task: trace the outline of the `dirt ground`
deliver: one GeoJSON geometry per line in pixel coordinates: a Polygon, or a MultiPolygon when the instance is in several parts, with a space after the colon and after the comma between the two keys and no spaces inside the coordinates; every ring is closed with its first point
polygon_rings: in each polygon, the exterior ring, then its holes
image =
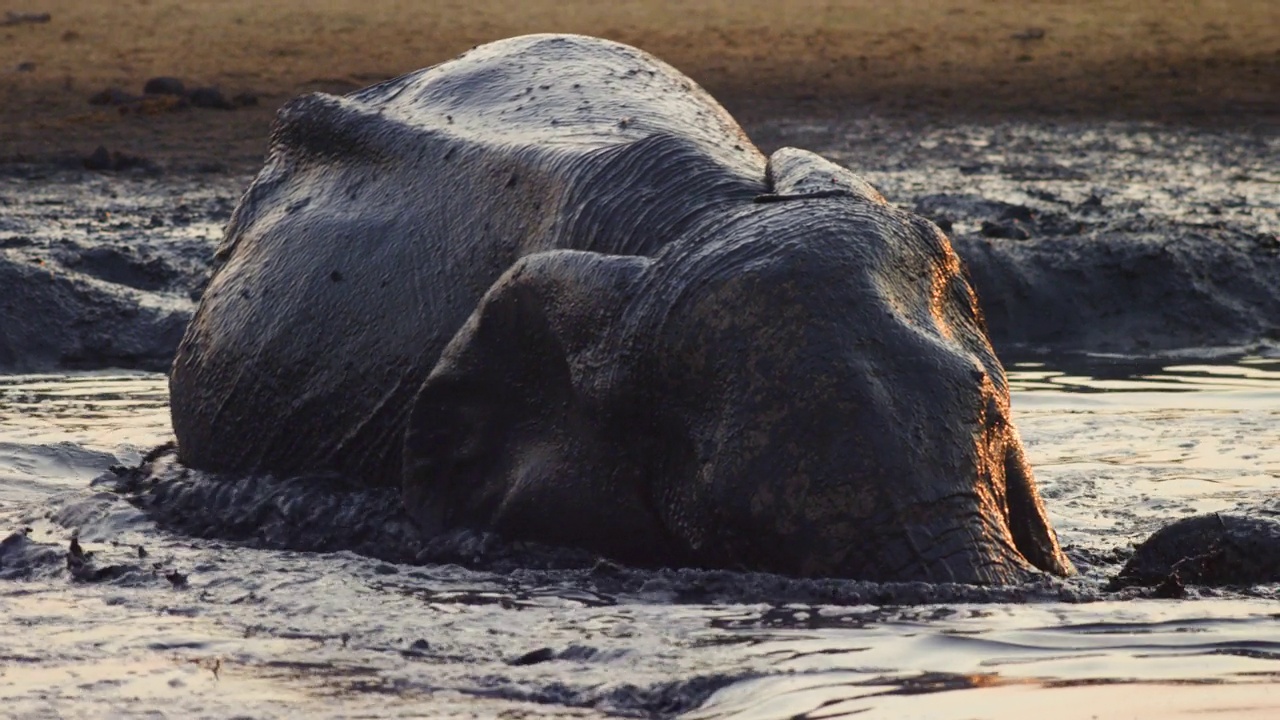
{"type": "Polygon", "coordinates": [[[471,46],[517,33],[557,31],[600,35],[639,46],[670,62],[704,85],[747,125],[766,118],[883,115],[935,117],[1123,117],[1190,122],[1270,123],[1280,116],[1280,4],[1271,0],[1163,1],[871,0],[619,0],[523,0],[517,3],[492,0],[211,0],[199,3],[176,0],[24,0],[0,18],[0,161],[75,163],[100,146],[171,168],[246,169],[259,163],[275,108],[297,93],[314,90],[344,92],[446,59],[471,46]],[[194,108],[174,97],[91,106],[90,97],[112,86],[134,96],[154,76],[177,76],[190,87],[218,86],[227,100],[248,92],[258,103],[232,110],[194,108]]]}

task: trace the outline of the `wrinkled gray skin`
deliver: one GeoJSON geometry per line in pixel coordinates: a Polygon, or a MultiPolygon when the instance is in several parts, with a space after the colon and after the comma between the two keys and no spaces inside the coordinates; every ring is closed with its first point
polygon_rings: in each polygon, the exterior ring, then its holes
{"type": "Polygon", "coordinates": [[[181,461],[190,466],[223,473],[336,474],[362,485],[401,485],[405,506],[427,534],[463,527],[590,550],[633,563],[757,569],[801,576],[999,583],[1023,580],[1032,569],[1071,573],[1047,521],[1010,414],[1006,379],[987,339],[976,299],[949,241],[933,224],[889,205],[859,177],[810,153],[788,148],[764,158],[715,100],[672,68],[634,48],[579,36],[527,36],[482,46],[452,61],[342,97],[310,94],[281,110],[267,163],[235,212],[218,255],[222,261],[181,344],[171,377],[171,402],[181,461]]]}

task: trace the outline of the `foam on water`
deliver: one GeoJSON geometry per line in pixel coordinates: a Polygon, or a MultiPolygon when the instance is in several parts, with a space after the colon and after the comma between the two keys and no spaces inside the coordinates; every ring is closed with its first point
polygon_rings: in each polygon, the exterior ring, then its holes
{"type": "MultiPolygon", "coordinates": [[[[137,373],[0,377],[0,532],[30,526],[31,545],[49,555],[0,587],[0,699],[14,716],[328,717],[358,715],[494,716],[688,716],[701,718],[958,717],[1076,717],[1098,711],[1156,716],[1210,710],[1263,717],[1280,707],[1280,628],[1274,589],[1193,592],[1194,600],[1005,604],[953,603],[906,607],[687,600],[659,576],[623,593],[602,592],[547,572],[482,573],[453,566],[398,566],[346,553],[324,555],[265,550],[161,532],[129,505],[85,486],[111,464],[136,462],[141,453],[169,437],[163,375],[137,373]],[[72,581],[64,567],[69,524],[80,528],[79,543],[102,564],[122,568],[103,582],[72,581]]],[[[1061,538],[1093,579],[1119,570],[1104,558],[1171,519],[1187,514],[1255,505],[1273,495],[1280,477],[1280,360],[1247,357],[1230,363],[1176,360],[1162,365],[1119,359],[1055,366],[1027,362],[1010,366],[1016,416],[1061,538]]]]}

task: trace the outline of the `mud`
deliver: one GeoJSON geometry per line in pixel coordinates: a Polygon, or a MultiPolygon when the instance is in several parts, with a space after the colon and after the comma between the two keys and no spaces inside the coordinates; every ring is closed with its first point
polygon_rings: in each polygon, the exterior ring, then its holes
{"type": "Polygon", "coordinates": [[[1276,520],[1280,503],[1271,502],[1264,505],[1256,517],[1220,513],[1185,518],[1162,528],[1136,548],[1134,555],[1116,577],[1113,586],[1154,585],[1178,597],[1185,590],[1185,584],[1210,585],[1251,585],[1280,582],[1280,521],[1276,520]]]}
{"type": "MultiPolygon", "coordinates": [[[[932,124],[867,119],[834,124],[776,120],[746,128],[766,152],[786,144],[813,149],[861,173],[892,202],[932,218],[949,231],[976,284],[995,346],[1002,356],[1099,352],[1143,355],[1204,347],[1254,349],[1280,347],[1280,219],[1280,133],[1272,129],[1187,129],[1146,123],[1070,123],[932,124]]],[[[222,173],[90,172],[46,165],[7,165],[0,194],[0,371],[20,372],[107,367],[165,369],[208,274],[213,245],[249,177],[222,173]]]]}
{"type": "Polygon", "coordinates": [[[1014,117],[1150,119],[1187,123],[1273,123],[1280,117],[1280,12],[1274,3],[1252,0],[1181,4],[1172,13],[1166,0],[898,0],[791,0],[784,6],[765,0],[651,0],[623,4],[576,0],[442,0],[428,4],[397,0],[275,0],[225,0],[209,4],[164,0],[120,4],[89,0],[43,0],[33,14],[50,16],[48,22],[3,27],[6,56],[0,88],[0,161],[88,154],[98,147],[151,159],[164,168],[216,161],[251,171],[259,166],[274,109],[303,91],[345,92],[440,62],[478,44],[534,32],[572,32],[608,38],[644,49],[670,63],[705,87],[742,120],[791,114],[840,121],[865,115],[1000,120],[1014,117]],[[258,95],[262,104],[230,111],[194,109],[172,111],[172,103],[145,103],[126,108],[88,105],[88,98],[110,86],[132,95],[157,75],[180,78],[187,87],[218,86],[232,102],[243,91],[258,95]]]}
{"type": "MultiPolygon", "coordinates": [[[[431,552],[454,551],[423,566],[356,554],[272,549],[278,538],[211,539],[165,529],[111,488],[124,476],[108,466],[135,465],[168,437],[163,376],[144,373],[0,377],[0,576],[0,629],[10,640],[0,652],[0,697],[17,716],[144,715],[289,717],[424,716],[783,718],[806,717],[1023,717],[1032,706],[1045,718],[1215,712],[1248,718],[1272,715],[1280,640],[1275,623],[1276,583],[1214,589],[1187,582],[1180,602],[1153,599],[1152,587],[1106,592],[1105,585],[1134,556],[1134,544],[1173,518],[1266,511],[1280,475],[1280,359],[1253,356],[1224,362],[1086,359],[1057,365],[1026,361],[1009,367],[1015,413],[1061,540],[1083,574],[1072,581],[999,589],[812,581],[731,572],[641,571],[579,557],[541,555],[538,548],[504,548],[482,537],[455,537],[431,552]]],[[[290,506],[287,486],[265,495],[262,512],[305,522],[307,505],[343,490],[330,485],[290,506]]]]}
{"type": "Polygon", "coordinates": [[[239,194],[243,179],[191,176],[176,179],[144,170],[107,174],[45,167],[11,168],[0,180],[0,327],[0,367],[9,372],[30,372],[60,368],[122,368],[166,369],[208,275],[214,244],[239,194]]]}

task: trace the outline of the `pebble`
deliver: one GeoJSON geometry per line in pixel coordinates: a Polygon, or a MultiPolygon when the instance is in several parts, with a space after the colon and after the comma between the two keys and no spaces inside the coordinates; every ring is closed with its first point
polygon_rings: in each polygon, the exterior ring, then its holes
{"type": "Polygon", "coordinates": [[[112,152],[103,146],[99,146],[91,153],[82,159],[83,166],[88,170],[101,171],[120,171],[138,167],[149,168],[153,167],[152,163],[144,158],[116,151],[112,152]]]}
{"type": "Polygon", "coordinates": [[[230,110],[235,107],[223,94],[217,87],[200,87],[190,91],[188,98],[191,105],[200,108],[206,108],[230,110]]]}
{"type": "Polygon", "coordinates": [[[171,95],[180,96],[185,94],[185,86],[182,80],[173,77],[162,76],[149,79],[144,86],[143,93],[149,95],[171,95]]]}
{"type": "Polygon", "coordinates": [[[5,15],[4,19],[0,21],[0,26],[10,26],[24,24],[43,24],[51,21],[51,13],[36,13],[8,11],[5,15]]]}
{"type": "Polygon", "coordinates": [[[88,98],[91,105],[104,106],[116,106],[130,104],[141,99],[137,96],[133,95],[118,87],[109,87],[97,93],[88,98]]]}

